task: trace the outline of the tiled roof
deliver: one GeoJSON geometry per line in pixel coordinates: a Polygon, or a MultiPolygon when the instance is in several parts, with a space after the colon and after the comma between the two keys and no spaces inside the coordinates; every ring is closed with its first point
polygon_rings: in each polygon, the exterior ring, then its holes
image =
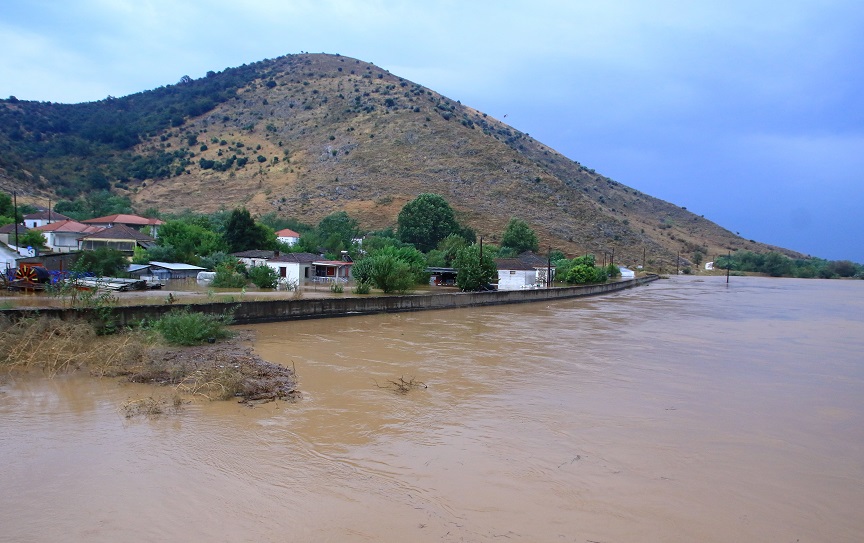
{"type": "Polygon", "coordinates": [[[44,232],[51,232],[60,233],[64,232],[71,233],[75,233],[90,234],[98,232],[104,229],[102,226],[88,225],[69,219],[33,228],[33,230],[44,232]]]}
{"type": "Polygon", "coordinates": [[[62,214],[52,211],[50,212],[45,210],[29,214],[23,216],[25,220],[49,220],[56,221],[67,220],[71,220],[71,218],[62,214]]]}
{"type": "Polygon", "coordinates": [[[97,239],[120,240],[133,240],[145,242],[154,242],[155,240],[151,237],[141,233],[123,224],[115,224],[115,225],[101,230],[83,237],[82,239],[92,240],[97,239]]]}
{"type": "Polygon", "coordinates": [[[147,218],[130,214],[115,214],[107,216],[84,220],[80,222],[91,224],[118,224],[138,226],[156,225],[157,226],[165,223],[159,219],[147,218]]]}
{"type": "MultiPolygon", "coordinates": [[[[0,229],[0,234],[14,234],[16,230],[15,227],[16,225],[13,223],[9,223],[11,224],[3,225],[0,229]]],[[[18,228],[17,230],[19,234],[26,233],[29,229],[25,226],[21,224],[18,224],[18,228]]]]}
{"type": "Polygon", "coordinates": [[[290,237],[299,238],[300,234],[290,229],[285,228],[287,229],[283,229],[276,232],[276,236],[279,237],[290,237]]]}
{"type": "Polygon", "coordinates": [[[320,255],[302,252],[296,253],[282,253],[278,256],[274,256],[270,261],[279,262],[311,263],[317,261],[321,258],[320,255]]]}
{"type": "Polygon", "coordinates": [[[536,270],[535,266],[529,263],[525,262],[518,258],[504,258],[500,259],[495,259],[495,263],[498,270],[536,270]]]}
{"type": "Polygon", "coordinates": [[[269,259],[273,258],[275,252],[271,250],[247,250],[244,251],[232,253],[232,256],[239,258],[248,258],[269,259]]]}
{"type": "MultiPolygon", "coordinates": [[[[539,268],[546,268],[549,264],[548,259],[528,251],[521,254],[514,258],[503,258],[495,259],[497,269],[502,270],[531,270],[539,268]]],[[[551,267],[554,268],[553,264],[551,267]]]]}

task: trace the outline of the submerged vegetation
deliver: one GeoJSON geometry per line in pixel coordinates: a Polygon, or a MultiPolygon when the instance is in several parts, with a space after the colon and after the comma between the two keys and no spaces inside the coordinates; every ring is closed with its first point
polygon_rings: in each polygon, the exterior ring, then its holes
{"type": "MultiPolygon", "coordinates": [[[[0,354],[0,372],[42,372],[49,376],[83,370],[97,377],[123,377],[133,382],[171,385],[175,397],[193,396],[214,400],[223,400],[236,397],[245,402],[295,398],[296,394],[294,373],[292,369],[266,362],[252,353],[251,348],[240,345],[237,340],[217,342],[218,338],[230,337],[225,319],[183,311],[175,311],[148,325],[110,335],[99,335],[97,326],[81,321],[70,322],[40,317],[26,318],[13,323],[4,318],[0,321],[0,343],[5,347],[0,354]]],[[[130,401],[123,409],[129,417],[135,414],[157,414],[180,407],[180,400],[151,399],[130,401]]]]}

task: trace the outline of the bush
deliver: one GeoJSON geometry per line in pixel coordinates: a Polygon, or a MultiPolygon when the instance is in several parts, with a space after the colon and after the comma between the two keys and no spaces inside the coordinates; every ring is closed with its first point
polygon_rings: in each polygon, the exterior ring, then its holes
{"type": "Polygon", "coordinates": [[[267,265],[251,266],[248,271],[249,280],[258,287],[264,289],[274,289],[277,287],[279,278],[278,274],[275,269],[267,265]]]}
{"type": "Polygon", "coordinates": [[[344,292],[344,288],[343,284],[338,282],[335,282],[330,284],[330,291],[334,293],[338,293],[340,294],[344,292]]]}
{"type": "Polygon", "coordinates": [[[195,345],[204,343],[213,339],[219,339],[231,336],[227,326],[232,321],[229,315],[216,316],[199,313],[195,313],[185,310],[174,310],[152,323],[152,328],[161,334],[165,341],[173,345],[195,345]]]}
{"type": "Polygon", "coordinates": [[[358,294],[370,294],[371,290],[371,284],[365,281],[358,281],[353,289],[353,293],[358,294]]]}
{"type": "Polygon", "coordinates": [[[218,288],[240,288],[245,287],[248,281],[245,275],[239,272],[236,267],[230,264],[222,264],[216,267],[216,274],[212,283],[212,286],[218,288]]]}

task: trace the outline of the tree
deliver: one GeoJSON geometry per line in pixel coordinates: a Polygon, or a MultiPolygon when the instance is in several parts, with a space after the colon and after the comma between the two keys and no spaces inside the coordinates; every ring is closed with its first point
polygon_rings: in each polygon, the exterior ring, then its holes
{"type": "Polygon", "coordinates": [[[480,247],[475,244],[463,248],[458,251],[454,262],[454,266],[457,271],[456,282],[458,287],[464,291],[472,291],[483,290],[493,281],[497,278],[497,269],[492,255],[484,250],[482,262],[480,256],[480,247]]]}
{"type": "Polygon", "coordinates": [[[90,191],[85,197],[79,198],[73,201],[60,201],[54,206],[55,211],[66,215],[76,220],[118,214],[131,213],[133,212],[129,198],[124,196],[116,196],[105,190],[90,191]]]}
{"type": "Polygon", "coordinates": [[[451,234],[460,232],[460,227],[455,218],[452,208],[442,197],[436,194],[424,193],[405,205],[399,213],[397,221],[398,225],[397,234],[401,241],[412,244],[421,251],[426,252],[435,248],[441,240],[451,234]]]}
{"type": "Polygon", "coordinates": [[[82,251],[74,266],[75,270],[81,272],[90,272],[101,277],[113,277],[125,271],[127,266],[127,261],[125,255],[120,251],[106,247],[101,247],[92,251],[82,251]]]}
{"type": "Polygon", "coordinates": [[[224,236],[230,252],[237,252],[258,249],[273,249],[276,245],[275,233],[266,226],[257,224],[251,216],[248,210],[244,208],[239,208],[232,211],[226,225],[224,236]]]}
{"type": "Polygon", "coordinates": [[[500,243],[502,250],[506,248],[510,249],[516,254],[520,254],[526,251],[538,251],[539,245],[537,237],[535,233],[524,220],[513,217],[509,221],[504,230],[500,243]]]}
{"type": "Polygon", "coordinates": [[[226,244],[220,235],[204,227],[181,220],[170,220],[159,227],[157,242],[160,247],[171,248],[169,261],[197,264],[200,258],[227,249],[226,244]]]}
{"type": "Polygon", "coordinates": [[[415,283],[414,275],[409,264],[393,255],[389,254],[378,254],[367,258],[371,263],[371,271],[370,275],[371,281],[374,285],[385,293],[398,292],[403,293],[408,291],[415,283]]]}
{"type": "Polygon", "coordinates": [[[46,238],[40,231],[34,230],[29,230],[24,233],[22,228],[22,232],[19,236],[19,243],[21,247],[32,247],[36,249],[44,248],[47,242],[46,238]]]}
{"type": "Polygon", "coordinates": [[[322,243],[324,248],[333,253],[350,249],[355,238],[359,237],[359,231],[358,222],[343,211],[328,215],[321,220],[317,228],[320,242],[322,243]]]}
{"type": "MultiPolygon", "coordinates": [[[[12,197],[5,193],[0,192],[0,226],[7,224],[11,224],[15,222],[15,218],[16,216],[12,197]]],[[[18,222],[20,222],[21,218],[18,218],[18,222]]]]}

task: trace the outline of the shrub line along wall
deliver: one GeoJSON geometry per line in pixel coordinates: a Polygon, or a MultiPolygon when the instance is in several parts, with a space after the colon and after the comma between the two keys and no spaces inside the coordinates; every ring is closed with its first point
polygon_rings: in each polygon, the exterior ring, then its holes
{"type": "MultiPolygon", "coordinates": [[[[187,308],[191,311],[217,315],[233,312],[234,324],[250,324],[293,320],[441,309],[460,308],[554,300],[590,296],[623,290],[648,283],[657,279],[656,274],[636,279],[593,285],[531,290],[475,292],[413,295],[255,301],[223,303],[123,306],[111,308],[111,317],[117,326],[133,325],[145,319],[156,319],[173,310],[187,308]]],[[[88,309],[70,309],[49,308],[36,310],[12,309],[0,312],[12,320],[39,315],[67,320],[96,318],[96,312],[88,309]]]]}

